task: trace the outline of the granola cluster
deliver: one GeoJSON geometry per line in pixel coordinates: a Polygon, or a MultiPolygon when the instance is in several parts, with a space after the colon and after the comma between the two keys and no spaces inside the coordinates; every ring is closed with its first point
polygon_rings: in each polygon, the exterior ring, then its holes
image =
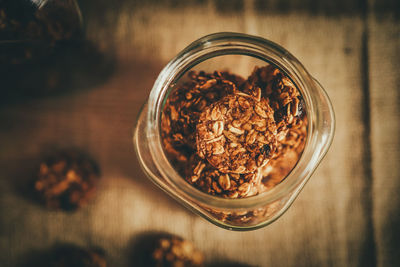
{"type": "Polygon", "coordinates": [[[53,209],[73,210],[78,208],[87,203],[90,198],[94,195],[95,187],[99,178],[99,171],[95,163],[84,154],[74,151],[63,151],[49,157],[41,163],[34,186],[34,188],[40,198],[48,208],[53,209]]]}
{"type": "Polygon", "coordinates": [[[187,181],[204,192],[229,198],[241,198],[255,195],[280,182],[290,171],[296,163],[304,147],[307,122],[304,110],[304,104],[301,94],[291,81],[280,71],[271,65],[260,68],[256,67],[250,77],[246,80],[234,74],[216,71],[212,74],[201,72],[190,72],[188,76],[189,80],[175,88],[167,99],[161,118],[161,134],[164,148],[171,162],[187,181]],[[284,158],[288,158],[288,163],[281,164],[284,158]]]}
{"type": "Polygon", "coordinates": [[[236,85],[239,81],[236,76],[228,75],[224,73],[215,72],[214,74],[206,74],[203,72],[198,73],[192,72],[188,74],[190,80],[172,93],[168,98],[167,102],[164,109],[161,123],[162,131],[163,144],[166,150],[171,156],[171,162],[183,171],[184,167],[180,163],[187,163],[191,155],[195,153],[196,149],[195,137],[196,125],[202,111],[209,105],[215,102],[225,96],[232,93],[236,90],[236,85]]]}
{"type": "Polygon", "coordinates": [[[204,266],[204,257],[203,253],[196,248],[190,241],[174,236],[169,237],[165,237],[158,240],[155,248],[152,253],[152,257],[154,266],[159,267],[175,267],[182,266],[199,267],[204,266]]]}
{"type": "Polygon", "coordinates": [[[271,151],[276,145],[276,125],[273,116],[273,111],[265,100],[259,101],[248,95],[240,92],[236,92],[225,97],[207,108],[201,114],[197,126],[196,137],[197,153],[201,158],[205,158],[212,166],[224,173],[253,173],[260,167],[266,164],[271,151]]]}

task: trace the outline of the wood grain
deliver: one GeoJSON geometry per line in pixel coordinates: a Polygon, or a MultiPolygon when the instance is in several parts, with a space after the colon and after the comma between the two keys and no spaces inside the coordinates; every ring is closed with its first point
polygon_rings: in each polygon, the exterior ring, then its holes
{"type": "MultiPolygon", "coordinates": [[[[395,21],[370,20],[367,25],[362,14],[328,16],[308,10],[298,13],[295,9],[282,12],[267,12],[260,10],[259,1],[235,1],[237,7],[221,13],[224,1],[207,1],[193,0],[183,4],[179,1],[150,1],[142,5],[135,1],[88,1],[81,1],[88,38],[104,53],[115,56],[117,65],[112,75],[105,83],[81,92],[71,92],[59,97],[32,100],[0,109],[0,215],[0,266],[16,266],[36,252],[46,250],[58,242],[68,242],[82,246],[99,246],[106,250],[111,266],[129,266],[132,262],[133,248],[143,234],[160,231],[177,234],[189,239],[205,252],[208,263],[234,262],[260,266],[398,266],[399,202],[396,192],[400,189],[398,140],[390,137],[399,135],[398,119],[399,55],[399,28],[395,21]],[[220,229],[182,207],[148,181],[139,166],[132,147],[131,131],[140,108],[146,99],[156,77],[163,66],[190,42],[204,35],[221,31],[235,31],[258,35],[278,43],[294,54],[326,89],[333,103],[337,121],[335,138],[330,151],[292,207],[277,221],[265,228],[251,232],[239,233],[220,229]],[[50,212],[35,204],[20,190],[20,185],[25,183],[44,148],[52,145],[79,147],[89,152],[101,164],[103,176],[96,199],[87,207],[74,213],[50,212]],[[372,105],[367,124],[364,105],[372,105]],[[365,154],[372,151],[370,158],[365,154]]],[[[359,6],[353,2],[348,5],[359,6]]]]}
{"type": "Polygon", "coordinates": [[[372,159],[373,191],[373,213],[377,250],[377,260],[378,266],[400,266],[400,198],[398,193],[400,189],[400,173],[399,169],[400,155],[400,144],[399,140],[400,132],[399,122],[400,114],[400,78],[399,74],[400,62],[400,30],[399,21],[390,16],[383,19],[371,13],[369,21],[369,37],[370,99],[372,159]]]}

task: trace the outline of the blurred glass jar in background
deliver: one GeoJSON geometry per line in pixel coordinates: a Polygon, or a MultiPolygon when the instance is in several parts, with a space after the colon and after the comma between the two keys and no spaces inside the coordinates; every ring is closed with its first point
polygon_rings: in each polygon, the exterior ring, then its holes
{"type": "Polygon", "coordinates": [[[0,79],[2,83],[1,92],[3,96],[0,101],[1,105],[8,104],[31,98],[57,94],[78,88],[78,82],[89,80],[96,80],[95,76],[102,77],[106,75],[98,75],[98,71],[104,67],[103,57],[99,53],[94,44],[86,40],[80,8],[75,0],[14,0],[10,1],[2,1],[0,5],[0,79]],[[89,79],[81,79],[88,77],[89,79]]]}

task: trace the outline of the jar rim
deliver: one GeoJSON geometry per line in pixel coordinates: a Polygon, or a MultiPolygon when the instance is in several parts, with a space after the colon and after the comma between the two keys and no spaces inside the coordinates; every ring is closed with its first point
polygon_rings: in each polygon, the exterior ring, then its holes
{"type": "Polygon", "coordinates": [[[258,207],[275,201],[303,187],[327,151],[333,138],[333,131],[323,146],[319,143],[320,133],[317,129],[318,119],[318,109],[317,100],[313,94],[320,89],[325,93],[303,66],[292,54],[278,44],[260,37],[240,33],[228,32],[221,32],[208,35],[196,40],[183,50],[168,63],[160,73],[153,86],[148,101],[148,108],[146,120],[146,135],[153,138],[149,145],[149,151],[159,172],[168,183],[169,189],[193,203],[201,203],[206,206],[222,209],[245,209],[258,207]],[[178,173],[168,160],[162,145],[160,130],[162,109],[173,83],[194,66],[210,58],[222,55],[239,55],[237,54],[250,56],[258,58],[281,69],[294,83],[304,98],[308,120],[306,143],[302,154],[294,167],[282,181],[270,189],[255,196],[237,199],[229,199],[211,195],[201,191],[190,184],[178,173]]]}

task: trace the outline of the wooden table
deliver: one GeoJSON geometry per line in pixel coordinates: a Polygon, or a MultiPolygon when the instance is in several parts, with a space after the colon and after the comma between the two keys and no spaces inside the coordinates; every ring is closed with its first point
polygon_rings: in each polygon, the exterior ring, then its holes
{"type": "Polygon", "coordinates": [[[98,246],[105,249],[111,266],[129,266],[134,243],[146,233],[161,231],[177,234],[194,242],[205,254],[208,263],[234,262],[259,266],[400,266],[400,123],[400,35],[399,6],[395,1],[359,3],[360,1],[329,1],[300,3],[296,1],[248,1],[234,0],[146,1],[80,1],[88,37],[104,55],[114,56],[116,65],[109,78],[89,90],[68,93],[61,96],[30,100],[0,107],[0,266],[15,266],[35,253],[48,249],[56,243],[65,242],[83,246],[98,246]],[[154,81],[162,67],[175,55],[192,41],[204,35],[221,31],[235,31],[262,36],[280,44],[293,53],[326,89],[333,103],[337,119],[335,139],[326,157],[291,208],[277,221],[265,228],[249,232],[233,232],[220,229],[182,207],[148,181],[138,164],[132,145],[132,128],[139,110],[146,99],[154,81]],[[52,145],[81,148],[89,152],[101,164],[102,176],[96,198],[86,207],[72,213],[49,211],[32,202],[21,193],[16,185],[24,181],[43,149],[52,145]]]}

